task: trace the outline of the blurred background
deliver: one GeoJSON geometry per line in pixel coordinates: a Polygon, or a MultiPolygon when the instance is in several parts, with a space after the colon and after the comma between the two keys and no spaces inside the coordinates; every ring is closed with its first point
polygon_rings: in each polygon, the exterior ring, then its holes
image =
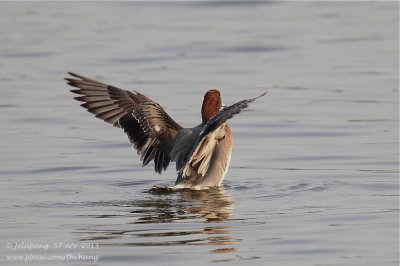
{"type": "Polygon", "coordinates": [[[0,2],[0,113],[2,124],[0,134],[0,215],[2,264],[56,265],[60,263],[71,265],[197,265],[243,263],[247,265],[398,265],[398,195],[399,37],[398,2],[324,2],[320,1],[278,2],[203,2],[0,2]],[[162,105],[169,115],[184,127],[193,127],[201,122],[200,109],[204,93],[213,87],[221,90],[224,104],[230,105],[240,100],[256,96],[267,90],[268,94],[229,121],[234,137],[234,148],[230,168],[222,188],[209,191],[166,193],[149,193],[152,185],[173,185],[176,177],[174,164],[161,176],[153,172],[153,165],[144,168],[123,132],[95,118],[81,108],[63,79],[71,71],[125,89],[139,91],[162,105]],[[11,248],[14,243],[50,244],[50,248],[11,248]],[[90,249],[82,249],[81,243],[99,244],[90,249]],[[79,247],[69,250],[64,244],[76,243],[79,247]],[[53,243],[63,243],[59,249],[53,243]]]}

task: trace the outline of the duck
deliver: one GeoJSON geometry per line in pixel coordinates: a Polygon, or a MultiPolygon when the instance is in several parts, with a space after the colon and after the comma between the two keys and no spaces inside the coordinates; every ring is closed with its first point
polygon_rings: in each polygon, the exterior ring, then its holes
{"type": "Polygon", "coordinates": [[[185,128],[172,119],[159,104],[139,92],[121,89],[68,71],[69,77],[65,78],[68,85],[76,87],[70,91],[81,96],[74,97],[77,101],[84,102],[80,105],[98,118],[119,128],[123,129],[140,158],[143,167],[154,161],[154,172],[161,173],[166,170],[171,161],[176,163],[177,177],[173,188],[203,189],[221,186],[229,167],[233,145],[233,138],[227,120],[239,113],[252,102],[266,94],[266,91],[257,97],[243,100],[226,107],[222,102],[220,90],[214,89],[209,90],[205,93],[201,109],[201,123],[193,128],[185,128]]]}

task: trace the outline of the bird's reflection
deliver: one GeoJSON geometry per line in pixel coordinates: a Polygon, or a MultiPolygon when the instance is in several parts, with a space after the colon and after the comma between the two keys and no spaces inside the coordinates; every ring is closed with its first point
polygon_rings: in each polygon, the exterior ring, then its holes
{"type": "MultiPolygon", "coordinates": [[[[239,241],[232,236],[233,222],[230,218],[233,210],[233,201],[224,188],[216,188],[212,189],[196,191],[192,190],[169,191],[155,190],[145,193],[145,197],[138,200],[128,201],[117,201],[109,202],[105,205],[112,206],[114,210],[112,214],[98,214],[88,216],[96,218],[96,224],[84,229],[79,230],[80,240],[85,241],[101,241],[103,245],[122,246],[166,246],[189,245],[234,245],[239,241]],[[114,224],[108,219],[105,224],[101,224],[102,218],[116,218],[114,224]],[[115,207],[122,208],[124,215],[115,214],[115,207]],[[169,226],[176,222],[176,226],[169,226]]],[[[231,246],[222,248],[218,247],[209,251],[215,253],[228,253],[235,252],[236,248],[231,246]]],[[[105,201],[98,204],[104,207],[105,201]]]]}
{"type": "Polygon", "coordinates": [[[214,188],[207,190],[189,190],[170,191],[161,189],[159,190],[151,190],[151,194],[158,197],[151,197],[139,202],[137,206],[143,208],[147,213],[136,221],[136,223],[155,223],[170,222],[174,220],[193,219],[204,219],[204,222],[222,222],[227,221],[232,214],[233,204],[230,195],[225,192],[224,188],[214,188]]]}

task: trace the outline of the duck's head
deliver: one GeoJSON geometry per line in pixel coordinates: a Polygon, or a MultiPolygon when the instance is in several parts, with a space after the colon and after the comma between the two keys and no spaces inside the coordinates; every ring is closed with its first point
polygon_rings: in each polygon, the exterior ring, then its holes
{"type": "Polygon", "coordinates": [[[202,122],[204,123],[208,121],[209,119],[220,111],[222,105],[221,96],[219,90],[213,89],[206,92],[208,93],[205,94],[203,102],[201,111],[202,117],[202,122]]]}

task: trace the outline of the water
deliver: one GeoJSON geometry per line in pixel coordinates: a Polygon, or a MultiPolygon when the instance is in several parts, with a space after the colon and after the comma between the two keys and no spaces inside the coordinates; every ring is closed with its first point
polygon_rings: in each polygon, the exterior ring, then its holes
{"type": "Polygon", "coordinates": [[[222,3],[200,2],[186,3],[53,3],[47,2],[23,3],[1,2],[0,21],[1,113],[0,154],[1,196],[0,223],[1,265],[230,265],[237,262],[247,265],[398,265],[398,88],[398,2],[256,2],[222,3]],[[183,126],[192,127],[200,122],[199,111],[204,91],[213,88],[221,88],[224,104],[231,104],[239,100],[256,96],[268,89],[268,94],[230,121],[234,139],[234,149],[230,168],[222,189],[207,191],[164,193],[148,192],[153,185],[173,185],[176,174],[172,166],[161,176],[153,172],[152,167],[141,168],[139,158],[131,148],[123,132],[93,117],[78,105],[62,79],[69,70],[124,88],[138,90],[160,103],[171,116],[183,126]]]}

